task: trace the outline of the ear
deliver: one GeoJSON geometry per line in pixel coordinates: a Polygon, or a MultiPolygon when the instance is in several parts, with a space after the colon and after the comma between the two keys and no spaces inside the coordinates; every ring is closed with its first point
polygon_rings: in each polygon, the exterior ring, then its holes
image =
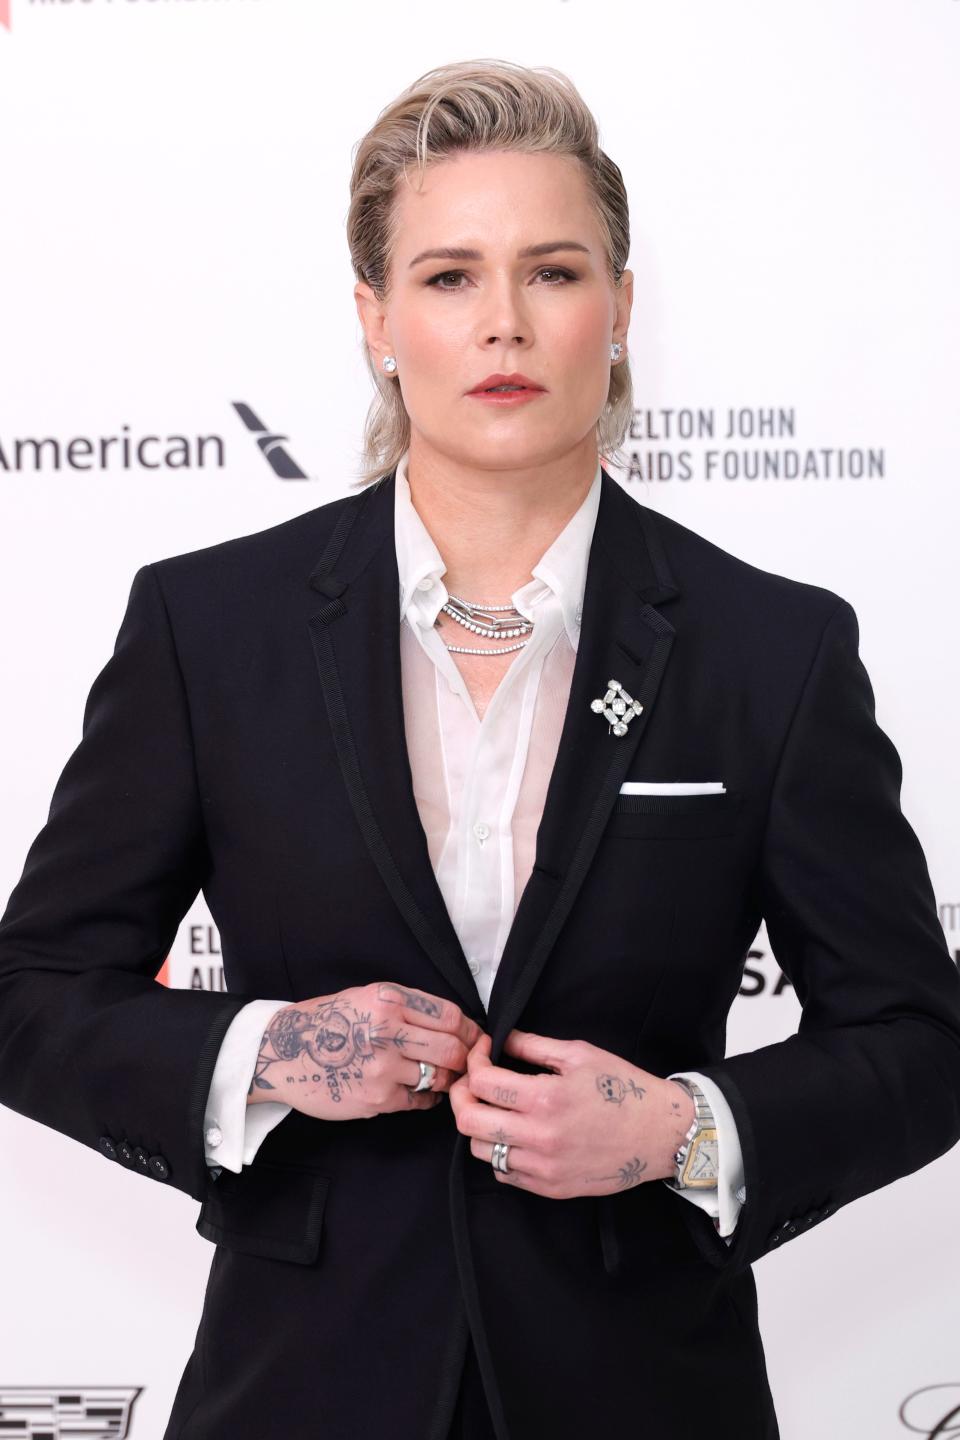
{"type": "Polygon", "coordinates": [[[631,270],[625,269],[622,274],[620,286],[615,292],[616,315],[612,338],[626,345],[633,300],[633,288],[634,276],[631,270]]]}
{"type": "Polygon", "coordinates": [[[379,368],[384,356],[393,354],[385,308],[369,284],[365,282],[357,282],[354,288],[354,296],[358,314],[374,364],[379,368]]]}

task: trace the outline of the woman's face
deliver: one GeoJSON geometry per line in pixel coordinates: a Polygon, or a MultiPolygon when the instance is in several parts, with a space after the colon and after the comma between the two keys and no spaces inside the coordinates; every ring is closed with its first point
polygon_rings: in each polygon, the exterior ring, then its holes
{"type": "Polygon", "coordinates": [[[588,187],[578,163],[565,156],[503,152],[462,153],[429,166],[421,190],[401,182],[395,202],[396,239],[391,261],[389,299],[380,306],[369,286],[359,283],[354,292],[375,365],[390,353],[398,360],[396,376],[411,423],[411,448],[424,444],[440,454],[480,469],[522,468],[560,458],[580,446],[596,456],[595,426],[608,396],[611,341],[625,342],[632,296],[632,272],[625,271],[621,290],[614,289],[607,274],[602,235],[588,187]],[[505,405],[472,397],[469,392],[491,374],[520,372],[544,390],[527,403],[505,405]],[[453,249],[474,252],[468,257],[422,253],[453,249]],[[532,246],[543,247],[535,256],[520,253],[532,246]]]}

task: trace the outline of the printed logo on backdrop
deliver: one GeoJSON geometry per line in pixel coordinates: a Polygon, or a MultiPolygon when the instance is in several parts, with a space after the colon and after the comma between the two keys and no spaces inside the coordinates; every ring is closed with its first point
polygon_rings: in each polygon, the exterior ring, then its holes
{"type": "Polygon", "coordinates": [[[159,982],[174,988],[214,991],[225,991],[225,986],[218,928],[210,921],[197,921],[182,925],[173,948],[155,977],[159,982]]]}
{"type": "Polygon", "coordinates": [[[10,6],[11,0],[0,0],[0,25],[9,30],[11,28],[10,23],[10,6]]]}
{"type": "Polygon", "coordinates": [[[145,1387],[41,1387],[12,1386],[0,1388],[0,1434],[23,1440],[64,1440],[68,1437],[81,1437],[85,1440],[121,1440],[131,1434],[133,1406],[145,1387]]]}
{"type": "Polygon", "coordinates": [[[284,443],[288,441],[288,436],[271,432],[261,422],[250,406],[242,402],[233,402],[234,408],[247,429],[254,435],[257,445],[277,476],[283,479],[304,479],[308,478],[284,448],[284,443]]]}
{"type": "Polygon", "coordinates": [[[886,458],[884,448],[870,445],[844,446],[804,443],[797,434],[796,409],[779,407],[728,407],[724,409],[690,407],[675,409],[636,409],[623,448],[636,441],[642,448],[634,450],[626,474],[627,481],[791,481],[842,482],[886,479],[886,458]]]}
{"type": "MultiPolygon", "coordinates": [[[[182,434],[177,432],[132,434],[130,425],[123,423],[116,434],[59,436],[47,435],[6,437],[0,432],[0,473],[58,473],[65,471],[112,473],[136,471],[225,469],[227,438],[217,433],[182,434]]],[[[231,402],[233,409],[275,477],[286,480],[312,480],[288,451],[289,436],[268,429],[246,402],[231,402]]]]}
{"type": "Polygon", "coordinates": [[[960,1383],[948,1383],[929,1386],[913,1392],[901,1404],[898,1414],[906,1429],[923,1440],[960,1440],[960,1383]]]}

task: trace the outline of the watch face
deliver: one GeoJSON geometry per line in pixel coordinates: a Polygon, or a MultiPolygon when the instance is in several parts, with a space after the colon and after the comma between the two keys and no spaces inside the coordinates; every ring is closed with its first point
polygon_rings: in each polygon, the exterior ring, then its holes
{"type": "Polygon", "coordinates": [[[696,1148],[688,1163],[685,1173],[685,1184],[717,1181],[719,1175],[718,1154],[718,1142],[714,1132],[707,1132],[694,1142],[696,1148]]]}

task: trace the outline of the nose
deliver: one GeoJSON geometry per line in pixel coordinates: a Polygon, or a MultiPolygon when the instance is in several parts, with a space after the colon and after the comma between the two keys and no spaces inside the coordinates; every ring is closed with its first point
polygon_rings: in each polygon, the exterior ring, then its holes
{"type": "Polygon", "coordinates": [[[483,345],[488,347],[492,344],[502,343],[524,345],[530,339],[530,329],[515,287],[509,281],[491,290],[480,324],[478,337],[483,345]]]}

